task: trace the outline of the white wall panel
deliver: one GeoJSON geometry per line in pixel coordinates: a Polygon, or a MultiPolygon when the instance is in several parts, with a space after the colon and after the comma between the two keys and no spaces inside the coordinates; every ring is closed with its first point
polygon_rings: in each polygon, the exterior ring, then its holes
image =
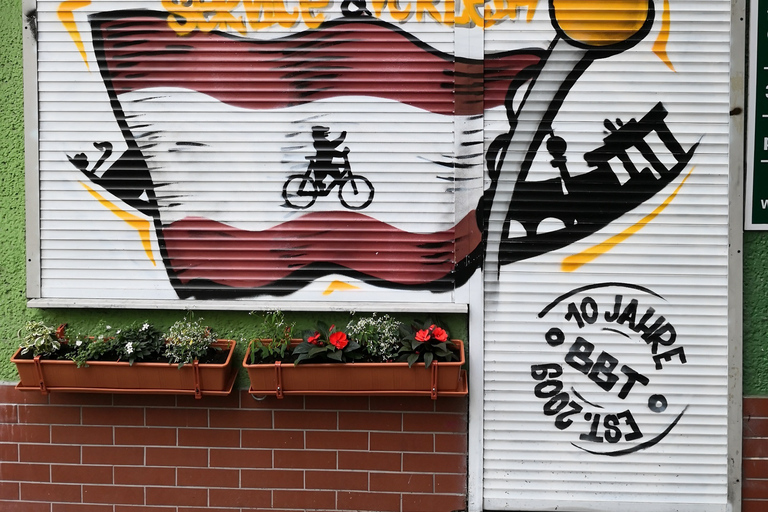
{"type": "MultiPolygon", "coordinates": [[[[652,3],[656,19],[637,43],[610,56],[574,49],[578,44],[552,32],[553,50],[517,115],[520,125],[511,138],[530,153],[503,161],[494,204],[505,195],[510,205],[492,213],[485,278],[483,506],[488,510],[565,511],[726,511],[728,504],[728,182],[730,2],[672,0],[652,3]],[[630,119],[640,120],[660,104],[666,112],[662,125],[680,146],[664,144],[662,134],[631,128],[630,119]],[[659,344],[647,343],[636,325],[647,314],[646,326],[672,325],[676,336],[661,331],[659,344]],[[559,151],[569,174],[563,175],[547,142],[560,137],[567,147],[559,151]],[[645,141],[666,169],[654,170],[636,144],[645,141]],[[604,174],[586,156],[603,145],[604,174]],[[625,151],[640,173],[627,172],[620,161],[625,151]],[[609,130],[625,133],[621,143],[611,144],[609,130]],[[583,69],[562,82],[564,66],[583,69]],[[667,36],[666,65],[658,45],[667,36]],[[636,316],[623,310],[636,300],[636,316]],[[622,298],[618,316],[613,313],[618,295],[622,298]],[[653,197],[639,201],[643,189],[653,197]],[[623,211],[605,205],[625,204],[623,211]]],[[[486,116],[486,149],[505,131],[503,112],[486,116]]],[[[486,49],[503,47],[515,27],[499,25],[486,32],[486,49]]],[[[529,40],[533,46],[550,18],[546,16],[529,40]]],[[[617,2],[629,8],[643,2],[617,2]]]]}

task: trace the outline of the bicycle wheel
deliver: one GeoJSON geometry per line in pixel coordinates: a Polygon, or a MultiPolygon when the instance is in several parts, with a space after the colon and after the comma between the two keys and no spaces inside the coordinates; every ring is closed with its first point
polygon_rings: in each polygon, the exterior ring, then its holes
{"type": "Polygon", "coordinates": [[[298,209],[304,209],[308,208],[314,204],[317,198],[317,186],[315,182],[307,179],[304,174],[290,175],[283,188],[282,196],[287,206],[298,209]]]}
{"type": "Polygon", "coordinates": [[[358,210],[366,208],[372,202],[374,195],[374,189],[370,181],[365,177],[358,175],[351,175],[349,179],[342,184],[339,190],[339,199],[342,205],[347,208],[353,210],[358,210]]]}

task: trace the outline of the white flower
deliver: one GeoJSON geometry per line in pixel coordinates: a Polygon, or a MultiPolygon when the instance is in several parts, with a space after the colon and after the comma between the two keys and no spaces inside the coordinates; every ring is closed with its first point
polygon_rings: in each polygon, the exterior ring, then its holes
{"type": "Polygon", "coordinates": [[[105,328],[106,330],[110,330],[111,328],[110,324],[109,326],[108,324],[105,328]]]}
{"type": "Polygon", "coordinates": [[[118,329],[116,332],[116,334],[120,334],[121,330],[122,329],[118,329]]]}
{"type": "Polygon", "coordinates": [[[150,326],[148,323],[144,323],[142,327],[141,326],[141,331],[147,330],[150,326]]]}
{"type": "Polygon", "coordinates": [[[131,354],[134,350],[132,346],[132,342],[128,342],[125,347],[126,347],[126,352],[127,354],[131,354]]]}
{"type": "Polygon", "coordinates": [[[82,340],[77,340],[76,342],[76,346],[79,347],[83,344],[82,340]]]}

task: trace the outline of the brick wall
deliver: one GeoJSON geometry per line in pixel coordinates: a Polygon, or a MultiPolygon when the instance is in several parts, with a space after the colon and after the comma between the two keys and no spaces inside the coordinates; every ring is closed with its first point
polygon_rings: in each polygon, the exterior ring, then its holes
{"type": "Polygon", "coordinates": [[[336,510],[418,512],[448,512],[466,508],[467,400],[462,398],[337,397],[290,397],[255,401],[245,392],[234,392],[230,397],[195,399],[191,397],[155,395],[42,394],[16,391],[11,385],[0,385],[0,509],[4,512],[199,512],[336,510]]]}
{"type": "Polygon", "coordinates": [[[763,512],[768,511],[768,398],[743,398],[743,463],[742,512],[763,512]]]}

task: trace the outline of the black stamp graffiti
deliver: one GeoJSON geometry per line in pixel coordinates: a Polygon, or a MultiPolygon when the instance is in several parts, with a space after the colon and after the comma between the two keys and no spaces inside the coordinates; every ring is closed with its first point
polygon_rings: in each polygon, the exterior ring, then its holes
{"type": "Polygon", "coordinates": [[[543,349],[542,363],[531,365],[530,374],[534,383],[533,394],[541,400],[543,415],[551,417],[556,430],[578,433],[572,445],[589,453],[608,456],[625,455],[654,446],[667,436],[682,418],[688,406],[677,397],[670,399],[660,386],[670,374],[687,363],[685,348],[678,339],[674,324],[656,309],[665,302],[663,297],[644,287],[625,283],[603,283],[577,288],[559,297],[545,307],[537,316],[547,323],[542,335],[543,349]]]}

